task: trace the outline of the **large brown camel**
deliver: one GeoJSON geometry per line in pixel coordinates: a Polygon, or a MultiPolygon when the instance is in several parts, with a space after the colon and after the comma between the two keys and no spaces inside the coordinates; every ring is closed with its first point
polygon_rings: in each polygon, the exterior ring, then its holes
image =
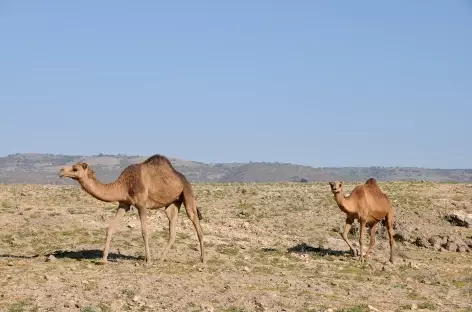
{"type": "Polygon", "coordinates": [[[349,195],[345,196],[342,191],[342,182],[338,181],[329,182],[335,200],[339,208],[347,215],[344,231],[341,236],[348,245],[353,256],[357,253],[346,237],[355,219],[359,220],[360,225],[359,254],[361,262],[364,262],[363,245],[363,240],[366,226],[370,226],[370,244],[365,256],[370,258],[375,242],[375,235],[378,223],[385,218],[389,238],[390,248],[390,257],[389,261],[393,264],[394,240],[393,224],[395,217],[395,212],[387,195],[380,190],[374,178],[369,178],[366,183],[356,186],[349,195]]]}
{"type": "Polygon", "coordinates": [[[147,219],[148,209],[155,209],[164,208],[169,222],[169,237],[158,261],[163,262],[169,250],[175,242],[176,236],[176,223],[182,202],[186,209],[187,215],[192,222],[196,230],[200,245],[201,257],[201,262],[205,262],[202,231],[199,222],[202,218],[199,210],[196,206],[196,200],[191,185],[184,175],[176,171],[167,157],[160,155],[153,155],[143,162],[126,167],[115,181],[109,184],[103,184],[96,179],[95,173],[85,162],[79,162],[71,166],[62,167],[58,176],[71,178],[79,183],[84,190],[96,199],[106,202],[119,202],[115,217],[110,222],[107,230],[105,246],[101,263],[106,264],[112,235],[123,215],[133,206],[137,208],[141,222],[142,234],[144,241],[147,265],[151,263],[151,259],[148,240],[147,219]]]}

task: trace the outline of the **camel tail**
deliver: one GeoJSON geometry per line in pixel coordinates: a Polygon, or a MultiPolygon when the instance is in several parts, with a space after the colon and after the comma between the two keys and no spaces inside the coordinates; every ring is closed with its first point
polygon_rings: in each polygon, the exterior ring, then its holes
{"type": "Polygon", "coordinates": [[[191,211],[194,213],[196,213],[199,220],[202,220],[202,215],[199,207],[197,207],[195,196],[192,187],[190,183],[185,177],[183,174],[179,174],[183,180],[184,185],[183,190],[184,204],[186,207],[187,211],[191,211]]]}
{"type": "Polygon", "coordinates": [[[197,215],[199,220],[202,220],[203,219],[200,211],[199,207],[195,208],[197,209],[197,215]]]}

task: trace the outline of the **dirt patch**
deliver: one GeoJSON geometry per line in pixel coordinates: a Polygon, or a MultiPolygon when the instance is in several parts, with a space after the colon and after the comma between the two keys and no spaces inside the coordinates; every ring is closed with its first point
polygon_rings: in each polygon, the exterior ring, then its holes
{"type": "MultiPolygon", "coordinates": [[[[351,257],[340,235],[345,217],[334,202],[327,183],[209,184],[194,184],[203,217],[202,224],[208,260],[207,266],[200,266],[197,235],[183,210],[179,217],[176,242],[165,263],[144,266],[144,246],[136,211],[129,212],[123,219],[113,237],[108,265],[97,265],[104,244],[107,221],[113,217],[116,205],[96,201],[76,186],[0,185],[0,290],[0,311],[298,311],[406,311],[412,309],[427,311],[472,311],[472,253],[446,252],[461,240],[466,243],[472,234],[468,228],[451,225],[444,217],[460,203],[472,201],[472,188],[464,184],[448,184],[393,182],[378,184],[392,199],[398,215],[396,229],[406,239],[397,238],[396,264],[388,264],[389,249],[386,231],[378,230],[374,256],[364,264],[351,257]],[[439,242],[442,252],[431,248],[439,242]]],[[[149,219],[151,255],[155,259],[167,240],[168,223],[163,211],[152,211],[149,219]]],[[[349,236],[354,246],[358,246],[358,233],[354,228],[349,236]]],[[[354,184],[345,184],[346,192],[353,188],[354,184]]]]}

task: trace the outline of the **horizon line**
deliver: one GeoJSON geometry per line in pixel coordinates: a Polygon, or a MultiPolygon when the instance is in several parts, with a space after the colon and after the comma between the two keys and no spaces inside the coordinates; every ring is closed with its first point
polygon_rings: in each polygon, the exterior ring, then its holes
{"type": "Polygon", "coordinates": [[[196,163],[200,163],[208,165],[227,164],[240,164],[261,163],[272,164],[293,165],[312,168],[317,169],[332,169],[355,168],[381,168],[385,169],[394,168],[419,169],[434,170],[472,170],[472,168],[450,168],[409,166],[403,166],[393,165],[387,166],[383,165],[357,166],[318,166],[304,165],[295,163],[274,161],[257,161],[235,162],[206,162],[194,160],[190,160],[182,158],[171,156],[167,156],[161,153],[155,153],[151,155],[134,155],[123,153],[109,154],[105,153],[91,154],[65,154],[61,153],[57,154],[53,153],[29,152],[25,152],[21,153],[15,153],[4,155],[5,156],[0,155],[0,158],[3,158],[20,155],[40,155],[59,156],[82,157],[102,157],[106,156],[119,157],[149,157],[156,154],[164,155],[165,156],[172,160],[173,159],[192,162],[196,163]]]}

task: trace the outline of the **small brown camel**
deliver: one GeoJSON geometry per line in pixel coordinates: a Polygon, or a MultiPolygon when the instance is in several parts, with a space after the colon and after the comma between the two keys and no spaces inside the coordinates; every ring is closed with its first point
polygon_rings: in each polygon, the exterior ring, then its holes
{"type": "Polygon", "coordinates": [[[201,262],[205,262],[203,243],[203,236],[199,221],[202,217],[200,212],[196,205],[196,200],[191,185],[184,175],[175,170],[168,158],[157,154],[150,157],[143,162],[126,167],[115,181],[109,184],[103,184],[96,179],[95,173],[85,162],[79,162],[71,166],[65,166],[60,171],[59,176],[71,178],[79,183],[84,190],[96,199],[106,202],[119,202],[115,217],[110,222],[107,230],[106,241],[101,263],[106,264],[112,235],[123,215],[133,206],[137,208],[139,214],[144,242],[147,264],[151,264],[147,225],[147,217],[148,209],[154,209],[165,208],[165,212],[169,222],[169,238],[159,258],[159,262],[164,261],[176,238],[176,223],[182,202],[186,209],[187,215],[195,227],[200,245],[201,257],[201,262]]]}
{"type": "Polygon", "coordinates": [[[359,220],[360,225],[359,252],[361,262],[364,262],[363,245],[363,240],[366,226],[370,226],[370,244],[365,256],[370,258],[375,242],[375,235],[378,223],[385,218],[385,222],[388,232],[390,247],[390,257],[389,261],[393,263],[393,256],[395,243],[394,238],[393,225],[395,217],[395,212],[387,195],[380,190],[374,178],[369,178],[366,183],[356,186],[349,195],[345,196],[342,191],[342,182],[338,181],[329,182],[335,200],[339,208],[347,215],[345,227],[344,231],[342,235],[343,240],[347,243],[353,256],[355,256],[356,252],[351,243],[347,240],[347,235],[355,219],[359,220]]]}

